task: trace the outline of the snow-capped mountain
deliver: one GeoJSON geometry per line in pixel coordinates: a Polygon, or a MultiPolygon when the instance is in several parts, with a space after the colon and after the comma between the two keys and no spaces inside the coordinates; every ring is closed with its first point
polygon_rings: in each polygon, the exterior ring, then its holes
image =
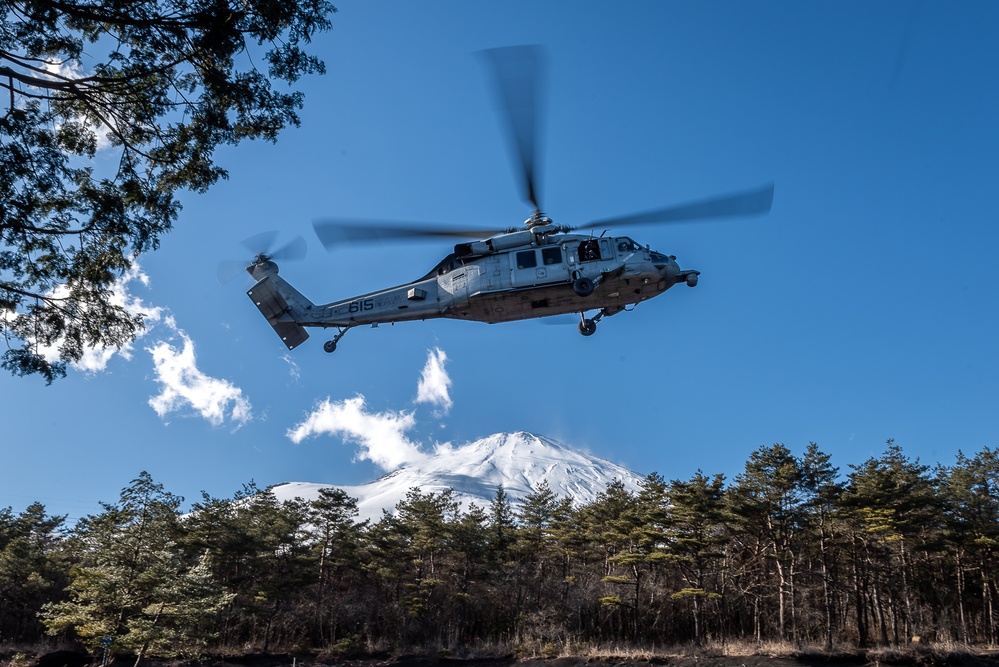
{"type": "Polygon", "coordinates": [[[569,497],[579,504],[590,502],[614,480],[619,478],[630,491],[637,491],[642,476],[608,461],[578,452],[552,439],[526,432],[495,434],[463,446],[439,448],[435,454],[417,463],[407,465],[367,484],[350,486],[301,482],[284,483],[271,489],[280,501],[297,497],[307,500],[316,499],[321,488],[340,488],[358,501],[360,519],[380,519],[383,509],[391,512],[413,487],[419,487],[423,493],[438,492],[451,488],[464,509],[471,502],[486,508],[501,484],[514,507],[544,481],[559,498],[569,497]]]}

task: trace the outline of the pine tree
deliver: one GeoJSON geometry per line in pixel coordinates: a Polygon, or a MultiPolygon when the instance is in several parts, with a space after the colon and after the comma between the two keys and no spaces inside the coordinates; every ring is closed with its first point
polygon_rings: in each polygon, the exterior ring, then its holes
{"type": "Polygon", "coordinates": [[[270,490],[260,490],[252,481],[230,499],[218,499],[205,495],[200,503],[196,503],[187,522],[186,549],[192,553],[209,553],[215,578],[236,596],[225,610],[222,631],[224,643],[241,641],[257,645],[266,653],[274,642],[296,642],[302,640],[314,625],[316,611],[297,604],[304,592],[316,586],[319,580],[319,567],[314,549],[315,537],[309,526],[310,509],[303,500],[280,502],[270,490]]]}
{"type": "Polygon", "coordinates": [[[362,568],[363,533],[368,522],[357,522],[358,511],[357,500],[348,496],[343,490],[334,488],[322,488],[319,492],[319,497],[311,502],[308,511],[308,521],[314,530],[313,556],[318,568],[318,581],[315,607],[317,627],[317,634],[327,646],[336,646],[345,625],[353,625],[363,620],[355,616],[353,624],[347,616],[345,600],[340,596],[349,596],[349,589],[356,575],[362,568]]]}
{"type": "Polygon", "coordinates": [[[239,506],[236,521],[248,542],[239,592],[242,596],[237,599],[256,627],[253,634],[262,641],[261,650],[267,654],[276,637],[286,641],[296,641],[306,632],[309,617],[301,615],[297,603],[303,591],[318,579],[318,573],[313,560],[309,558],[310,542],[307,505],[299,500],[280,502],[269,489],[251,495],[247,503],[239,506]]]}
{"type": "Polygon", "coordinates": [[[724,476],[719,474],[709,479],[699,470],[687,481],[673,480],[669,486],[670,513],[665,525],[667,532],[667,556],[679,572],[683,587],[672,592],[673,599],[689,601],[693,623],[693,637],[695,644],[701,645],[704,634],[704,606],[707,601],[717,600],[721,597],[720,582],[712,579],[719,562],[724,556],[724,544],[728,540],[723,527],[727,517],[724,489],[724,476]]]}
{"type": "Polygon", "coordinates": [[[112,654],[133,653],[137,665],[146,655],[166,657],[196,653],[207,639],[204,621],[227,602],[227,597],[210,577],[204,559],[191,563],[177,544],[182,530],[179,521],[179,507],[183,498],[168,493],[144,471],[121,494],[117,504],[102,503],[103,513],[82,518],[72,534],[74,555],[80,562],[74,569],[68,589],[70,600],[44,605],[41,617],[51,635],[71,630],[93,652],[99,650],[105,637],[110,638],[112,654]]]}
{"type": "Polygon", "coordinates": [[[454,526],[459,517],[458,504],[451,489],[438,492],[423,493],[420,488],[412,488],[396,506],[394,516],[386,516],[373,528],[373,564],[383,583],[391,587],[392,601],[400,618],[401,629],[408,640],[441,642],[445,629],[449,592],[448,581],[454,526]]]}
{"type": "Polygon", "coordinates": [[[559,498],[551,489],[546,479],[541,481],[535,490],[525,496],[517,513],[518,528],[517,541],[514,548],[521,574],[519,578],[516,597],[518,601],[518,616],[522,617],[521,605],[528,600],[532,600],[535,608],[539,607],[546,596],[550,594],[550,576],[552,568],[558,560],[555,551],[556,544],[552,532],[559,508],[559,498]]]}
{"type": "Polygon", "coordinates": [[[180,214],[180,190],[203,192],[228,173],[215,162],[216,149],[256,138],[274,141],[284,127],[298,125],[302,93],[284,88],[308,74],[324,72],[323,62],[305,50],[313,35],[329,30],[333,6],[323,0],[242,1],[146,0],[8,0],[0,17],[0,91],[4,92],[5,110],[0,116],[0,248],[0,330],[6,342],[0,366],[16,375],[39,373],[49,382],[65,374],[67,364],[80,360],[87,347],[125,346],[142,330],[144,320],[107,297],[141,254],[154,250],[180,214]],[[102,171],[94,156],[106,143],[112,168],[102,171]]]}
{"type": "Polygon", "coordinates": [[[444,605],[444,617],[446,624],[442,629],[446,646],[467,646],[474,638],[474,633],[486,616],[484,606],[487,601],[488,580],[496,576],[490,557],[490,536],[488,513],[483,509],[472,503],[452,524],[451,531],[446,593],[448,601],[444,605]]]}
{"type": "Polygon", "coordinates": [[[738,517],[738,528],[744,535],[750,545],[749,564],[756,569],[754,616],[755,633],[758,640],[763,636],[761,606],[767,602],[769,591],[776,591],[778,638],[783,639],[794,638],[795,632],[794,594],[797,538],[805,520],[802,463],[782,444],[775,444],[769,447],[762,447],[752,453],[743,473],[738,475],[729,493],[730,505],[734,514],[738,517]]]}
{"type": "Polygon", "coordinates": [[[507,561],[509,549],[516,539],[516,516],[508,495],[503,486],[499,485],[488,509],[488,517],[490,552],[495,562],[502,563],[507,561]]]}
{"type": "Polygon", "coordinates": [[[804,543],[818,549],[819,574],[822,582],[822,605],[825,622],[825,650],[832,650],[836,621],[835,617],[836,609],[834,594],[837,579],[836,572],[837,563],[832,551],[838,546],[842,547],[842,542],[838,542],[835,528],[837,512],[845,485],[839,479],[839,469],[831,465],[829,456],[820,451],[815,443],[810,443],[802,459],[803,486],[806,494],[807,529],[810,539],[804,543]]]}
{"type": "Polygon", "coordinates": [[[928,623],[914,603],[913,578],[917,571],[917,559],[932,568],[926,548],[940,536],[940,508],[934,482],[930,476],[928,466],[909,459],[898,445],[889,439],[886,451],[878,458],[872,458],[860,465],[853,465],[843,497],[844,515],[849,521],[857,548],[858,575],[857,582],[865,594],[857,594],[858,614],[863,614],[865,605],[876,620],[881,642],[885,644],[899,644],[904,637],[912,636],[914,628],[928,623]]]}
{"type": "Polygon", "coordinates": [[[0,511],[0,637],[31,641],[41,636],[43,629],[37,617],[37,611],[46,600],[58,599],[62,588],[67,584],[68,568],[61,548],[60,537],[66,516],[48,516],[42,503],[31,503],[21,514],[15,516],[9,508],[0,511]]]}
{"type": "Polygon", "coordinates": [[[636,497],[628,491],[620,480],[614,480],[594,501],[581,508],[577,514],[579,529],[596,561],[601,562],[601,580],[605,586],[599,601],[617,623],[619,639],[627,639],[636,644],[640,633],[641,598],[647,553],[644,548],[641,515],[636,497]],[[628,612],[625,616],[619,617],[620,610],[628,612]]]}
{"type": "Polygon", "coordinates": [[[995,645],[997,638],[995,603],[996,598],[997,554],[999,550],[999,449],[986,448],[970,459],[959,451],[955,465],[940,472],[942,500],[945,504],[947,528],[946,545],[953,554],[955,574],[953,603],[957,608],[960,641],[968,642],[974,639],[995,645]],[[981,628],[980,636],[974,638],[971,628],[975,625],[981,628]],[[972,615],[977,612],[978,624],[972,622],[972,615]]]}

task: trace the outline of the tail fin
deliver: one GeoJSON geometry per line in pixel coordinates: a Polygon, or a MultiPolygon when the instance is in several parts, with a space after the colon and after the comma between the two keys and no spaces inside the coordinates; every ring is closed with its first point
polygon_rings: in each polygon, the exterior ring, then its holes
{"type": "Polygon", "coordinates": [[[309,338],[309,334],[299,321],[305,313],[312,308],[313,304],[274,272],[266,275],[255,284],[247,293],[250,298],[290,351],[309,338]]]}

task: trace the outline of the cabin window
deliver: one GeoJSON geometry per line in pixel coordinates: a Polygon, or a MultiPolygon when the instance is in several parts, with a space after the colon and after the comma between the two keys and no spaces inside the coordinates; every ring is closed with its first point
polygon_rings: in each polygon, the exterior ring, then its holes
{"type": "Polygon", "coordinates": [[[542,256],[543,264],[545,265],[562,264],[562,252],[560,248],[556,247],[542,248],[542,256]]]}
{"type": "Polygon", "coordinates": [[[600,259],[600,251],[599,244],[597,239],[589,239],[580,243],[579,250],[579,259],[581,262],[590,261],[595,261],[600,259]]]}
{"type": "Polygon", "coordinates": [[[537,267],[537,261],[536,254],[534,250],[524,251],[516,253],[517,269],[527,269],[537,267]]]}

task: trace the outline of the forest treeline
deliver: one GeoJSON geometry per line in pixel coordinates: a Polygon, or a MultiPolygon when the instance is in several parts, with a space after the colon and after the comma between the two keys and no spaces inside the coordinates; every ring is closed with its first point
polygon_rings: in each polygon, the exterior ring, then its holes
{"type": "Polygon", "coordinates": [[[648,647],[738,641],[783,641],[793,645],[833,648],[904,644],[914,636],[969,645],[994,645],[997,554],[999,542],[999,450],[986,448],[971,458],[960,453],[952,466],[924,466],[890,441],[883,454],[841,473],[814,443],[799,456],[780,444],[756,449],[733,481],[699,472],[683,481],[650,474],[635,494],[616,481],[589,504],[577,505],[542,486],[515,509],[501,487],[487,506],[461,509],[450,491],[429,494],[416,489],[378,522],[358,522],[356,501],[339,490],[324,490],[317,500],[284,502],[250,484],[229,498],[203,497],[183,512],[181,500],[144,472],[123,489],[119,499],[71,526],[36,502],[20,513],[0,510],[0,637],[5,644],[41,641],[77,642],[97,656],[106,646],[111,654],[133,658],[191,656],[214,653],[291,651],[335,655],[382,649],[462,650],[471,647],[566,647],[615,643],[648,647]]]}

